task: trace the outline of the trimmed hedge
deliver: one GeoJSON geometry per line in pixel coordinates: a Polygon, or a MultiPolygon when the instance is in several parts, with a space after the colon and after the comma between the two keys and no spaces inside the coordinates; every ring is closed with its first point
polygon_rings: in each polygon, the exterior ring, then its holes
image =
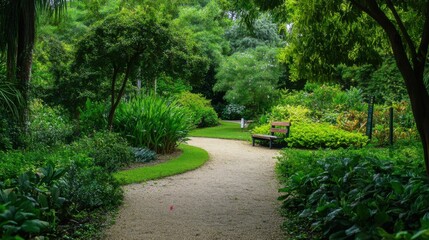
{"type": "MultiPolygon", "coordinates": [[[[336,127],[326,123],[311,123],[297,122],[292,124],[289,137],[285,140],[288,144],[289,147],[305,148],[309,149],[326,148],[332,148],[332,149],[344,147],[344,148],[351,147],[361,147],[366,145],[368,141],[367,137],[359,133],[352,133],[336,128],[336,127]]],[[[254,128],[252,132],[258,134],[270,134],[270,124],[266,124],[258,127],[254,128]]]]}

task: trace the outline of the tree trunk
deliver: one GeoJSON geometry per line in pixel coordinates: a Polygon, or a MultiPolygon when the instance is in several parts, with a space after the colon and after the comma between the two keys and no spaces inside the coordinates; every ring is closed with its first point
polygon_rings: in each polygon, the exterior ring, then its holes
{"type": "Polygon", "coordinates": [[[373,18],[383,29],[387,35],[399,70],[404,79],[407,90],[410,100],[413,114],[422,143],[424,154],[424,159],[427,175],[429,175],[429,94],[423,81],[423,76],[424,68],[427,57],[427,53],[429,41],[429,0],[427,3],[425,22],[422,30],[422,34],[418,51],[405,29],[394,8],[392,2],[388,2],[390,8],[395,16],[395,20],[402,34],[402,36],[395,25],[386,15],[382,10],[376,1],[369,1],[363,2],[355,0],[350,0],[353,5],[373,18]],[[408,49],[411,56],[407,56],[406,45],[408,49]]]}
{"type": "Polygon", "coordinates": [[[20,9],[18,28],[18,39],[16,73],[16,77],[23,100],[23,104],[21,114],[21,128],[24,134],[28,134],[29,114],[29,91],[31,75],[32,57],[32,53],[34,45],[35,33],[35,16],[36,12],[34,0],[29,0],[28,3],[24,4],[20,9]]]}
{"type": "Polygon", "coordinates": [[[426,170],[427,175],[429,176],[429,114],[429,95],[423,82],[423,75],[417,77],[413,79],[409,76],[413,75],[408,75],[403,77],[407,83],[407,88],[410,99],[412,109],[417,128],[421,139],[424,153],[424,158],[426,170]]]}
{"type": "MultiPolygon", "coordinates": [[[[112,90],[111,107],[109,112],[108,121],[108,125],[111,132],[113,128],[113,123],[115,112],[125,91],[126,84],[131,73],[131,68],[133,67],[132,63],[134,62],[135,57],[130,59],[132,59],[132,60],[128,62],[126,69],[125,75],[120,89],[115,99],[114,94],[115,96],[115,87],[113,83],[112,86],[112,90]]],[[[115,77],[115,81],[116,83],[116,79],[115,77]]]]}

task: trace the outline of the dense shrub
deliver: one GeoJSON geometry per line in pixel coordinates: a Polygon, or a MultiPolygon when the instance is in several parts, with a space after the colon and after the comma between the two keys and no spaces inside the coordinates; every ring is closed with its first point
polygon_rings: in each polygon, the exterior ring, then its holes
{"type": "Polygon", "coordinates": [[[361,134],[348,132],[337,128],[331,125],[324,123],[297,123],[293,125],[293,129],[287,141],[290,147],[313,148],[328,148],[351,147],[360,147],[364,146],[368,142],[368,138],[361,134]]]}
{"type": "MultiPolygon", "coordinates": [[[[306,148],[312,149],[323,148],[357,147],[361,147],[367,144],[368,138],[361,134],[348,132],[337,128],[331,125],[324,123],[316,123],[294,122],[290,128],[289,137],[285,139],[289,147],[306,148]]],[[[270,134],[270,124],[266,124],[254,128],[252,132],[258,134],[270,134]]]]}
{"type": "Polygon", "coordinates": [[[7,150],[14,149],[23,145],[23,141],[22,134],[20,134],[20,130],[18,125],[16,123],[17,120],[10,116],[0,107],[0,112],[2,112],[2,114],[0,114],[0,151],[3,150],[7,150]]]}
{"type": "Polygon", "coordinates": [[[206,127],[215,126],[219,124],[219,120],[217,114],[211,105],[210,101],[205,98],[200,94],[196,94],[188,92],[183,92],[177,96],[177,100],[178,104],[188,111],[194,125],[198,127],[206,127]]]}
{"type": "Polygon", "coordinates": [[[80,131],[85,134],[92,133],[99,130],[103,130],[107,129],[107,113],[108,109],[107,105],[102,103],[97,102],[93,102],[87,98],[84,109],[80,109],[79,122],[80,131]]]}
{"type": "Polygon", "coordinates": [[[59,108],[53,108],[46,105],[40,100],[36,99],[31,103],[30,108],[31,113],[29,129],[30,133],[29,138],[30,138],[29,147],[34,148],[38,148],[42,146],[53,146],[65,143],[70,141],[72,137],[73,133],[73,126],[68,119],[64,117],[64,111],[59,108]]]}
{"type": "Polygon", "coordinates": [[[427,239],[429,232],[428,218],[429,204],[426,200],[429,196],[429,184],[422,165],[423,161],[414,162],[422,157],[422,151],[418,151],[417,158],[414,149],[396,151],[389,153],[395,158],[390,158],[388,152],[381,155],[387,159],[380,161],[377,157],[379,149],[371,149],[363,151],[344,151],[330,152],[326,151],[308,152],[288,149],[283,152],[278,166],[278,170],[286,187],[280,190],[285,194],[279,199],[283,200],[283,206],[288,215],[285,228],[297,239],[427,239]]]}
{"type": "Polygon", "coordinates": [[[70,235],[69,230],[76,236],[73,225],[77,224],[82,228],[82,222],[88,222],[88,218],[82,219],[83,215],[93,214],[94,208],[107,209],[118,206],[122,199],[122,192],[116,180],[103,168],[95,165],[94,159],[88,156],[87,149],[77,149],[76,145],[71,147],[66,146],[54,149],[26,152],[15,152],[1,153],[2,160],[0,164],[1,173],[0,188],[0,230],[3,236],[20,236],[25,238],[48,235],[56,240],[62,237],[55,234],[61,234],[70,235]],[[45,164],[49,162],[48,166],[38,169],[37,166],[45,164]]]}
{"type": "Polygon", "coordinates": [[[141,96],[122,103],[118,107],[114,124],[114,129],[126,137],[133,147],[146,147],[158,153],[169,153],[173,152],[179,142],[185,138],[191,126],[190,119],[187,115],[187,111],[181,108],[174,102],[168,102],[161,98],[154,96],[141,96]]]}
{"type": "Polygon", "coordinates": [[[99,207],[107,207],[118,206],[122,200],[122,191],[119,186],[119,183],[114,179],[112,175],[105,171],[102,167],[94,166],[88,166],[84,167],[78,163],[73,163],[67,168],[67,173],[64,178],[65,179],[65,183],[63,187],[65,196],[72,202],[77,210],[90,210],[99,207]]]}
{"type": "Polygon", "coordinates": [[[65,206],[65,199],[61,193],[60,180],[64,173],[64,169],[56,169],[50,165],[45,168],[41,168],[38,172],[28,172],[17,177],[4,182],[0,182],[0,230],[2,239],[16,239],[17,236],[27,239],[40,235],[43,231],[55,228],[61,217],[64,217],[66,211],[65,206]]]}
{"type": "Polygon", "coordinates": [[[273,107],[271,111],[270,116],[271,121],[281,121],[294,122],[292,123],[299,122],[307,122],[311,121],[309,117],[310,110],[307,108],[299,105],[295,106],[291,105],[278,105],[273,107]]]}
{"type": "Polygon", "coordinates": [[[84,137],[78,141],[73,144],[72,149],[76,152],[86,153],[90,157],[93,159],[95,165],[102,167],[106,170],[110,172],[116,171],[121,167],[128,165],[135,160],[130,147],[125,139],[119,136],[119,134],[108,132],[97,132],[91,137],[84,137]]]}
{"type": "Polygon", "coordinates": [[[0,181],[2,181],[6,179],[15,177],[24,172],[27,170],[26,167],[31,164],[32,166],[32,163],[29,164],[25,158],[23,157],[23,153],[19,151],[15,151],[3,152],[0,151],[0,181]]]}

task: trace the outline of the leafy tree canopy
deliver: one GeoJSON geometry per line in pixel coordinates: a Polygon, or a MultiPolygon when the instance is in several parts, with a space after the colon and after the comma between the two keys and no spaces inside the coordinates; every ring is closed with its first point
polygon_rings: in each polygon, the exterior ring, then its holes
{"type": "Polygon", "coordinates": [[[229,103],[241,104],[245,106],[256,114],[266,110],[277,96],[276,93],[277,85],[281,73],[281,69],[277,61],[277,49],[265,46],[261,46],[254,49],[249,49],[243,52],[237,52],[230,56],[225,58],[220,64],[216,77],[218,80],[214,87],[214,91],[226,91],[225,98],[229,103]]]}
{"type": "Polygon", "coordinates": [[[236,21],[234,25],[230,29],[226,31],[225,36],[229,41],[231,48],[233,52],[240,51],[244,50],[248,48],[253,48],[264,45],[278,47],[282,41],[278,28],[277,24],[273,23],[268,15],[266,15],[254,21],[251,29],[250,29],[236,21]]]}

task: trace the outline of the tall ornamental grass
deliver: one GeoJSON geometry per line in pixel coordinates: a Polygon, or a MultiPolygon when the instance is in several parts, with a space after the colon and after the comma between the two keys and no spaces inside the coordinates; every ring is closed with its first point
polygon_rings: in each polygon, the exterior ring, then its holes
{"type": "Polygon", "coordinates": [[[174,102],[168,102],[167,100],[154,96],[139,96],[118,106],[114,124],[115,131],[117,131],[127,138],[131,145],[138,147],[146,147],[161,154],[173,152],[177,146],[178,142],[184,139],[191,127],[191,121],[185,111],[174,102]]]}

